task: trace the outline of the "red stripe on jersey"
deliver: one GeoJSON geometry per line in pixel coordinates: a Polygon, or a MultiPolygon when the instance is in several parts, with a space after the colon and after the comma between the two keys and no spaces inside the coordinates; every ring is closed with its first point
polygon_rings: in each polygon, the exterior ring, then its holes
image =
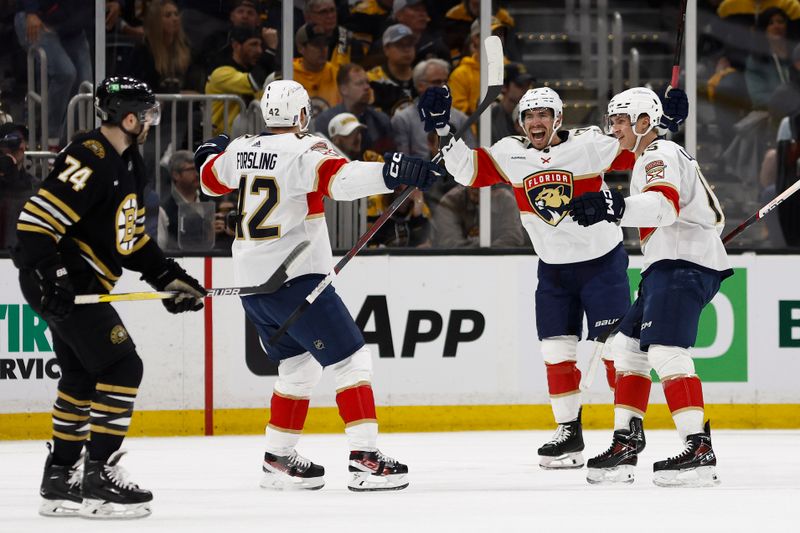
{"type": "Polygon", "coordinates": [[[655,191],[660,193],[666,197],[674,207],[676,214],[680,215],[679,195],[678,191],[673,187],[665,185],[655,185],[646,188],[641,192],[646,192],[655,191]]]}
{"type": "Polygon", "coordinates": [[[514,192],[517,205],[520,211],[520,212],[531,213],[535,213],[531,205],[526,192],[523,187],[513,187],[514,192]]]}
{"type": "Polygon", "coordinates": [[[649,376],[644,376],[636,374],[623,374],[617,377],[616,383],[614,403],[618,406],[626,406],[634,408],[643,414],[646,412],[649,400],[649,396],[652,382],[649,376]]]}
{"type": "Polygon", "coordinates": [[[270,420],[269,424],[274,427],[294,431],[300,431],[303,429],[309,406],[309,399],[302,399],[285,397],[273,392],[271,400],[270,420]]]}
{"type": "Polygon", "coordinates": [[[479,187],[489,186],[498,183],[510,183],[499,170],[493,158],[485,148],[478,148],[476,151],[478,165],[477,170],[477,174],[474,181],[470,186],[479,187]]]}
{"type": "Polygon", "coordinates": [[[316,191],[330,197],[330,193],[329,188],[331,179],[338,171],[341,167],[347,163],[347,159],[341,158],[335,159],[331,158],[324,161],[318,168],[317,183],[316,191]]]}
{"type": "Polygon", "coordinates": [[[687,408],[703,408],[704,404],[701,381],[696,375],[689,377],[682,377],[665,380],[662,384],[666,400],[671,413],[687,408]]]}
{"type": "Polygon", "coordinates": [[[612,162],[609,168],[609,170],[619,171],[630,170],[633,168],[635,161],[635,155],[630,151],[625,150],[620,152],[612,162]]]}
{"type": "Polygon", "coordinates": [[[645,228],[639,228],[640,242],[642,245],[656,229],[657,228],[647,227],[645,228]]]}
{"type": "Polygon", "coordinates": [[[600,175],[592,177],[575,180],[574,183],[573,198],[576,198],[587,192],[599,192],[601,189],[603,181],[602,177],[600,175]]]}
{"type": "Polygon", "coordinates": [[[324,213],[324,197],[322,192],[313,192],[307,194],[308,213],[307,216],[317,215],[324,213]]]}
{"type": "Polygon", "coordinates": [[[340,415],[345,424],[365,420],[377,420],[373,392],[370,385],[361,385],[343,390],[336,395],[336,400],[339,410],[340,415]]]}
{"type": "Polygon", "coordinates": [[[565,394],[575,392],[579,390],[579,386],[581,374],[574,360],[555,364],[546,364],[547,377],[549,394],[552,396],[565,394]]]}
{"type": "Polygon", "coordinates": [[[213,166],[216,160],[226,152],[222,152],[215,155],[202,166],[201,180],[206,189],[217,195],[223,195],[232,192],[233,190],[220,182],[214,173],[213,166]]]}

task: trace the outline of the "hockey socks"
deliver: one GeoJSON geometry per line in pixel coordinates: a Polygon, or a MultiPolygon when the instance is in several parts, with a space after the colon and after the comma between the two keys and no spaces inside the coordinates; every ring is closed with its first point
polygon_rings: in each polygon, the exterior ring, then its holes
{"type": "Polygon", "coordinates": [[[286,456],[293,450],[299,440],[307,416],[310,398],[299,398],[281,394],[275,390],[272,396],[271,402],[270,419],[266,429],[266,450],[277,455],[286,456]]]}
{"type": "Polygon", "coordinates": [[[345,430],[351,450],[376,450],[377,433],[378,429],[373,392],[370,383],[362,382],[350,387],[338,390],[336,396],[336,400],[340,415],[345,424],[345,430]]]}
{"type": "Polygon", "coordinates": [[[59,390],[52,414],[54,448],[51,463],[62,466],[71,466],[79,459],[82,449],[89,435],[90,399],[79,399],[77,394],[69,393],[59,390]]]}
{"type": "Polygon", "coordinates": [[[560,363],[546,364],[547,381],[551,404],[556,422],[562,424],[577,419],[581,403],[581,398],[579,386],[581,377],[581,373],[575,361],[566,361],[560,363]]]}
{"type": "Polygon", "coordinates": [[[650,391],[652,382],[650,377],[634,373],[620,373],[617,377],[615,393],[614,424],[614,430],[624,430],[629,428],[631,419],[635,417],[643,419],[648,405],[650,391]]]}
{"type": "Polygon", "coordinates": [[[696,376],[683,376],[665,380],[662,384],[667,403],[682,441],[686,439],[688,435],[703,433],[704,404],[701,380],[696,376]]]}

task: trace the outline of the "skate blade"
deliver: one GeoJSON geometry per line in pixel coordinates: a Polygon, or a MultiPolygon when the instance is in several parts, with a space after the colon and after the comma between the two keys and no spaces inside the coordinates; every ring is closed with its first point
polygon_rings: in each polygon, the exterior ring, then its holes
{"type": "Polygon", "coordinates": [[[406,474],[395,474],[383,476],[365,472],[354,472],[348,484],[348,489],[355,492],[380,491],[386,491],[401,490],[407,488],[409,483],[406,479],[406,474]]]}
{"type": "Polygon", "coordinates": [[[670,471],[666,470],[654,472],[653,483],[658,486],[663,487],[687,487],[691,488],[704,487],[709,487],[719,485],[720,481],[714,466],[707,466],[677,471],[674,470],[670,471]]]}
{"type": "Polygon", "coordinates": [[[607,484],[629,484],[633,483],[635,479],[634,475],[635,467],[631,465],[619,465],[621,466],[610,468],[587,468],[587,482],[591,484],[596,484],[600,485],[607,484]]]}
{"type": "Polygon", "coordinates": [[[84,518],[101,520],[106,519],[110,520],[117,519],[135,519],[147,517],[151,514],[150,502],[146,502],[133,504],[121,504],[100,500],[84,499],[78,515],[84,518]]]}
{"type": "Polygon", "coordinates": [[[41,516],[54,517],[74,517],[78,516],[78,512],[81,507],[81,503],[68,500],[52,500],[44,498],[43,499],[38,511],[41,516]]]}
{"type": "Polygon", "coordinates": [[[260,487],[265,489],[282,491],[305,490],[318,490],[322,489],[325,483],[323,477],[305,478],[292,477],[282,472],[265,472],[260,483],[260,487]]]}
{"type": "Polygon", "coordinates": [[[540,456],[540,462],[539,464],[542,469],[548,470],[571,469],[578,469],[582,468],[584,464],[584,460],[581,452],[573,452],[554,457],[546,456],[540,456]]]}

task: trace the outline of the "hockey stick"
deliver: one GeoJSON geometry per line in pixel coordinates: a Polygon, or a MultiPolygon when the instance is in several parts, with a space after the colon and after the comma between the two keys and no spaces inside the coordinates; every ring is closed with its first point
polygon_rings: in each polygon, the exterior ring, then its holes
{"type": "MultiPolygon", "coordinates": [[[[296,321],[334,279],[346,265],[366,244],[378,230],[408,198],[415,188],[407,187],[390,205],[364,234],[359,238],[357,242],[337,263],[334,267],[284,322],[272,337],[268,340],[268,344],[274,345],[296,321]]],[[[504,72],[502,44],[498,36],[489,36],[484,44],[486,50],[488,86],[486,94],[476,110],[459,129],[454,135],[455,140],[460,139],[469,128],[478,120],[480,116],[494,101],[500,93],[503,85],[503,76],[504,72]]],[[[444,155],[440,150],[431,161],[438,163],[444,155]]]]}
{"type": "Polygon", "coordinates": [[[670,88],[678,88],[680,69],[680,62],[683,45],[687,4],[687,0],[682,0],[679,17],[677,32],[676,46],[673,61],[671,80],[670,84],[670,88]]]}
{"type": "MultiPolygon", "coordinates": [[[[242,296],[256,294],[267,294],[275,292],[292,275],[293,267],[301,264],[310,247],[310,242],[306,240],[297,245],[265,283],[257,286],[241,287],[215,288],[207,289],[207,297],[228,296],[242,296]]],[[[178,293],[173,291],[146,291],[142,292],[136,292],[109,294],[88,294],[75,296],[75,304],[89,304],[128,301],[161,300],[175,297],[178,293]]]]}
{"type": "Polygon", "coordinates": [[[761,219],[799,189],[800,189],[800,179],[799,179],[784,191],[769,202],[734,229],[724,236],[722,240],[723,244],[726,244],[742,232],[751,225],[761,219]]]}

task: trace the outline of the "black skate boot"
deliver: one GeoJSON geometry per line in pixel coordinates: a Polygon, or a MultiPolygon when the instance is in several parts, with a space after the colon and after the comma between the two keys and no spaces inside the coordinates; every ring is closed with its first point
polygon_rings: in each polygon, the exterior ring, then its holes
{"type": "Polygon", "coordinates": [[[559,425],[551,441],[546,443],[537,450],[540,457],[540,467],[544,469],[577,469],[583,466],[584,460],[581,452],[584,450],[584,442],[582,436],[581,409],[576,419],[559,425]]]}
{"type": "Polygon", "coordinates": [[[265,452],[263,468],[264,475],[260,484],[261,488],[280,490],[291,490],[295,489],[318,490],[324,486],[324,467],[313,463],[293,450],[288,456],[280,456],[265,452]]]}
{"type": "Polygon", "coordinates": [[[592,484],[631,483],[634,481],[634,469],[638,461],[638,454],[644,450],[646,442],[641,418],[634,417],[630,420],[629,429],[614,430],[612,444],[607,451],[587,461],[587,481],[592,484]]]}
{"type": "Polygon", "coordinates": [[[351,476],[348,486],[349,490],[359,492],[368,491],[400,490],[406,488],[409,484],[406,478],[408,471],[408,467],[394,459],[383,454],[379,451],[350,451],[349,470],[351,476]]]}
{"type": "Polygon", "coordinates": [[[705,487],[718,485],[720,482],[716,472],[716,456],[713,450],[710,435],[710,422],[706,421],[703,432],[687,436],[684,451],[679,455],[663,461],[659,461],[653,464],[654,476],[653,480],[656,485],[664,487],[705,487]]]}
{"type": "Polygon", "coordinates": [[[74,466],[53,465],[52,444],[47,442],[48,454],[39,493],[43,499],[39,509],[39,514],[46,516],[77,516],[82,501],[81,490],[81,482],[83,471],[81,467],[82,463],[82,457],[74,466]]]}
{"type": "Polygon", "coordinates": [[[92,461],[87,454],[84,469],[82,486],[83,504],[79,512],[81,517],[96,519],[129,519],[146,517],[151,513],[150,504],[152,500],[152,493],[139,487],[128,479],[128,472],[117,463],[125,454],[125,450],[119,450],[110,456],[108,462],[92,461]]]}

